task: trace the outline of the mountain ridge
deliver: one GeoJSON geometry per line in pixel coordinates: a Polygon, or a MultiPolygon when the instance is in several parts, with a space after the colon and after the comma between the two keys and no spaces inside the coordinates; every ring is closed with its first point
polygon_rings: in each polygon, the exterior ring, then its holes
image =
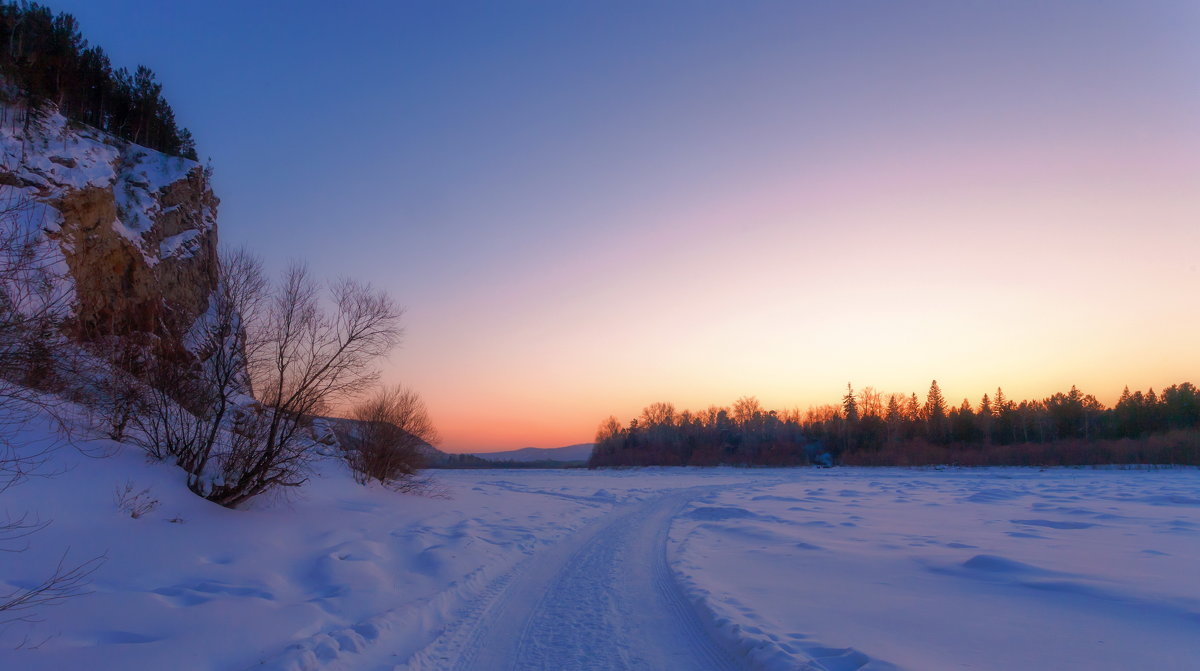
{"type": "Polygon", "coordinates": [[[581,443],[555,448],[546,448],[528,447],[512,450],[482,453],[482,452],[468,453],[473,456],[490,461],[515,461],[519,462],[532,461],[561,461],[565,462],[582,461],[587,461],[593,449],[594,443],[581,443]]]}

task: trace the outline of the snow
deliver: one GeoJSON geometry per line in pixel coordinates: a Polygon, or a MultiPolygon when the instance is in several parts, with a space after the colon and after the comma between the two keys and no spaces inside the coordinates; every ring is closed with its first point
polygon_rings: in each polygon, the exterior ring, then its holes
{"type": "Polygon", "coordinates": [[[188,257],[195,254],[198,247],[196,242],[200,237],[200,230],[191,229],[166,238],[161,241],[159,248],[159,259],[165,259],[177,256],[188,257]]]}
{"type": "MultiPolygon", "coordinates": [[[[113,224],[114,229],[136,245],[142,245],[142,236],[152,228],[160,209],[159,201],[155,196],[162,188],[186,178],[189,172],[199,166],[196,162],[181,158],[167,156],[159,152],[140,147],[132,146],[124,158],[119,177],[122,187],[113,190],[121,219],[113,224]]],[[[154,265],[162,258],[167,258],[175,252],[178,244],[169,244],[164,240],[158,257],[147,255],[147,264],[154,265]]],[[[195,236],[199,231],[190,231],[195,236]]]]}
{"type": "Polygon", "coordinates": [[[7,106],[3,116],[11,121],[0,125],[0,157],[4,171],[11,172],[30,183],[44,188],[50,186],[75,189],[90,187],[107,187],[117,178],[115,165],[120,153],[118,141],[100,132],[80,126],[71,127],[65,118],[56,112],[50,114],[40,122],[40,127],[26,133],[23,122],[23,108],[7,106]]]}
{"type": "Polygon", "coordinates": [[[198,162],[180,157],[171,156],[143,147],[137,147],[126,156],[129,164],[125,169],[126,180],[135,183],[152,192],[157,191],[185,178],[199,166],[198,162]]]}
{"type": "MultiPolygon", "coordinates": [[[[432,474],[441,496],[404,495],[354,484],[336,459],[322,460],[308,485],[237,511],[219,508],[185,491],[182,470],[148,461],[133,448],[77,435],[76,446],[62,445],[44,467],[57,475],[28,480],[0,495],[0,506],[15,515],[27,509],[53,524],[31,537],[26,552],[0,554],[0,592],[36,581],[70,548],[69,561],[108,557],[92,577],[92,593],[40,611],[41,622],[10,624],[0,632],[0,668],[175,669],[825,669],[1193,669],[1200,666],[1200,582],[1194,577],[1200,543],[1200,470],[649,469],[606,471],[445,471],[432,474]],[[137,520],[118,510],[113,491],[127,484],[161,503],[137,520]]],[[[35,427],[18,437],[24,442],[49,435],[35,427]]]]}
{"type": "MultiPolygon", "coordinates": [[[[136,246],[150,267],[172,256],[185,256],[195,251],[189,243],[200,231],[186,231],[162,241],[157,252],[145,237],[163,211],[157,196],[162,189],[183,179],[200,167],[199,163],[135,145],[90,127],[70,122],[53,110],[25,128],[23,107],[6,105],[0,117],[9,121],[0,125],[0,172],[9,173],[21,186],[9,187],[32,200],[43,203],[71,191],[90,187],[112,189],[119,215],[111,224],[112,229],[136,246]]],[[[41,227],[52,230],[60,226],[61,218],[57,211],[43,205],[33,212],[41,227]]],[[[214,225],[216,212],[205,212],[202,218],[205,228],[214,225]]]]}
{"type": "Polygon", "coordinates": [[[693,595],[766,668],[795,669],[802,660],[816,659],[824,668],[987,669],[1200,669],[1200,582],[1193,573],[1200,553],[1200,474],[1195,470],[1145,470],[1003,469],[973,470],[832,469],[801,472],[773,485],[724,490],[695,503],[672,527],[672,563],[693,595]]]}

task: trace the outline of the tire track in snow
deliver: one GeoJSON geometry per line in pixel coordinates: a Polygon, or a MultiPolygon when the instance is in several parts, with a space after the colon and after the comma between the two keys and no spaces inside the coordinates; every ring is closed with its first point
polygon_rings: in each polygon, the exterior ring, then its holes
{"type": "Polygon", "coordinates": [[[680,587],[666,560],[667,533],[672,519],[691,500],[715,489],[707,487],[680,491],[614,509],[614,513],[533,557],[504,579],[502,589],[468,608],[456,625],[398,669],[430,671],[498,671],[506,669],[525,671],[577,671],[686,669],[697,671],[733,671],[744,668],[714,637],[680,587]]]}

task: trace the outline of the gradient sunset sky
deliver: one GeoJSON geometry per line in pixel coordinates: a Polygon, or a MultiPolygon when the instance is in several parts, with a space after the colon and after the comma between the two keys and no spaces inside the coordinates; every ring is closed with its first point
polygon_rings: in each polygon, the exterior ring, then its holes
{"type": "Polygon", "coordinates": [[[424,396],[449,452],[585,443],[609,413],[626,421],[652,401],[697,408],[754,394],[769,408],[835,403],[847,384],[922,395],[935,377],[952,403],[1003,387],[1009,398],[1039,398],[1075,385],[1110,405],[1124,385],[1142,389],[1200,378],[1200,1],[709,2],[194,2],[63,0],[48,5],[77,15],[85,35],[121,65],[147,64],[156,71],[179,118],[215,166],[222,242],[251,247],[274,269],[304,258],[320,276],[350,275],[387,288],[407,307],[405,345],[388,363],[386,380],[409,384],[424,396]]]}

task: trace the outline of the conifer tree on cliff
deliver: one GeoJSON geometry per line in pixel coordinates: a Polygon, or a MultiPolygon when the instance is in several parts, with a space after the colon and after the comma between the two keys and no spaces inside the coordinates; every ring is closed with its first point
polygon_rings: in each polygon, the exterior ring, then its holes
{"type": "MultiPolygon", "coordinates": [[[[54,15],[48,7],[35,3],[0,2],[0,76],[6,84],[16,88],[32,113],[24,118],[30,123],[55,108],[66,118],[85,123],[135,143],[166,153],[196,160],[194,141],[176,125],[173,111],[162,96],[162,87],[148,68],[139,65],[132,76],[123,68],[114,71],[108,57],[99,46],[88,46],[73,15],[62,13],[54,15]]],[[[5,90],[6,99],[13,92],[5,90]]]]}

